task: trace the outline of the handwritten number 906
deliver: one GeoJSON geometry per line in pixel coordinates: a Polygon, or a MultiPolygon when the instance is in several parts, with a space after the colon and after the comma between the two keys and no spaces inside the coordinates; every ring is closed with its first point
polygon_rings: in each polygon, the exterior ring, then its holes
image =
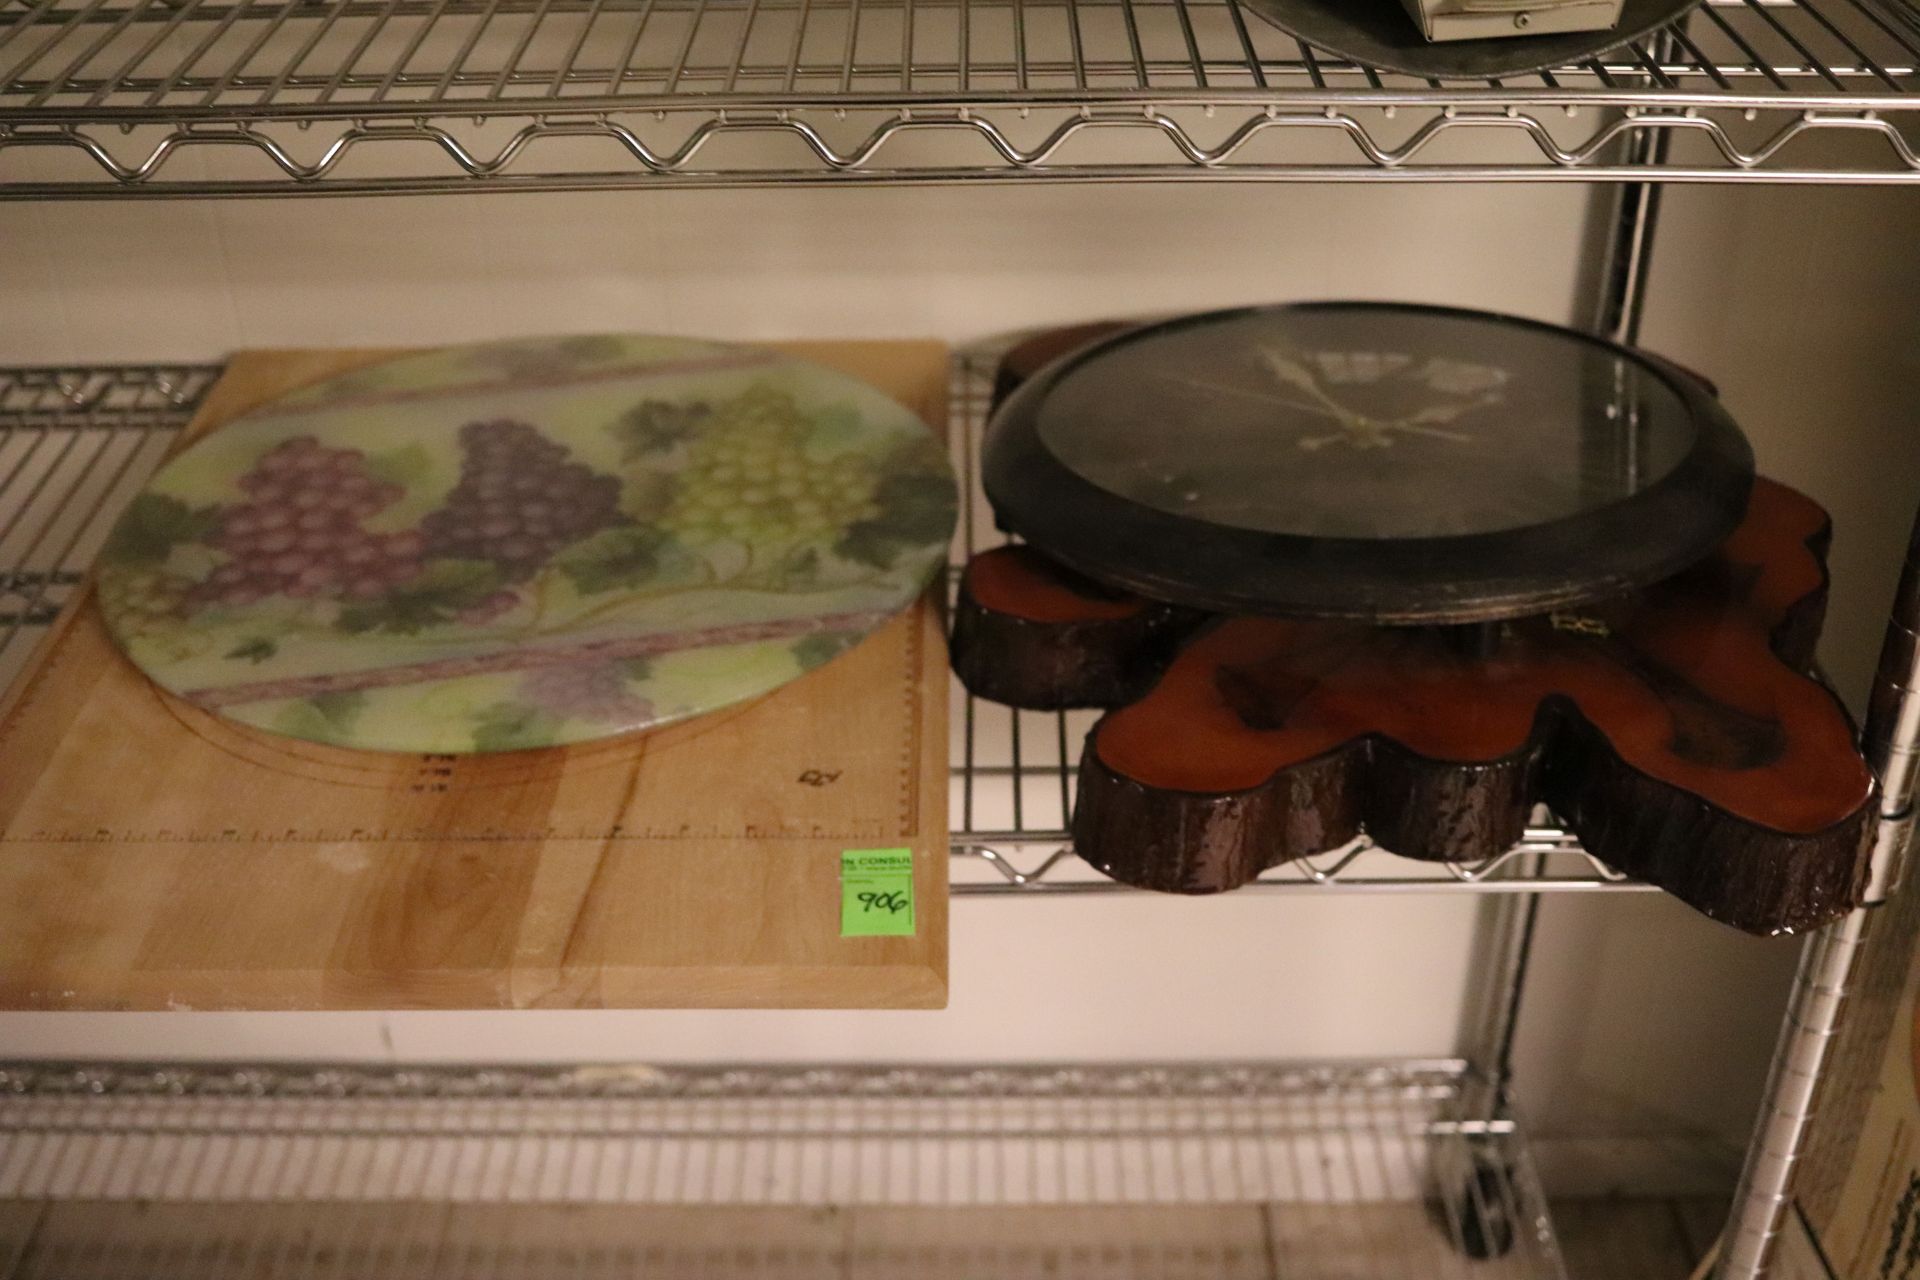
{"type": "Polygon", "coordinates": [[[863,909],[870,911],[886,911],[890,913],[897,913],[909,907],[908,895],[901,891],[885,892],[868,892],[859,892],[856,896],[863,909]]]}

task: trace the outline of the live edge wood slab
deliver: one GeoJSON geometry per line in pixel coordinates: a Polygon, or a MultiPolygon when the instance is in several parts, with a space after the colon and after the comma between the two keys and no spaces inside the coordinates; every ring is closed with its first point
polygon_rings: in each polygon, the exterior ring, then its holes
{"type": "MultiPolygon", "coordinates": [[[[0,708],[0,1007],[51,1009],[265,1009],[724,1006],[938,1007],[945,1004],[947,963],[946,666],[938,610],[930,595],[840,657],[759,701],[632,738],[486,756],[421,756],[352,751],[269,735],[200,711],[152,686],[111,647],[89,588],[83,589],[0,708]],[[840,937],[839,859],[843,848],[912,848],[918,931],[911,937],[840,937]]],[[[938,424],[943,421],[946,351],[932,342],[790,344],[788,349],[865,379],[938,424]]],[[[244,353],[234,358],[189,435],[303,384],[398,352],[244,353]]]]}
{"type": "Polygon", "coordinates": [[[1740,528],[1708,561],[1651,588],[1585,611],[1503,623],[1497,644],[1484,654],[1444,628],[1386,628],[1248,617],[1212,619],[1174,651],[1191,622],[1158,605],[1077,580],[1026,547],[987,551],[966,567],[956,619],[954,667],[979,693],[1025,706],[1110,706],[1084,744],[1073,833],[1080,855],[1117,880],[1157,890],[1199,894],[1235,888],[1274,864],[1335,848],[1365,829],[1383,847],[1410,858],[1470,860],[1491,856],[1518,840],[1534,803],[1549,803],[1592,853],[1618,869],[1663,888],[1712,918],[1758,935],[1807,930],[1850,910],[1864,891],[1874,785],[1841,704],[1807,673],[1825,605],[1828,520],[1812,501],[1780,484],[1759,480],[1740,528]]]}

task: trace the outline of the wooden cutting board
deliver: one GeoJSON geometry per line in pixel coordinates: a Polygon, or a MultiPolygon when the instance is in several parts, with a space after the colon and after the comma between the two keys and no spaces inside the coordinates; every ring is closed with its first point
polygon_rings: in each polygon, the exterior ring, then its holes
{"type": "MultiPolygon", "coordinates": [[[[635,738],[495,756],[414,756],[354,752],[261,733],[193,708],[150,685],[110,644],[89,587],[81,591],[0,707],[0,1007],[40,1009],[279,1009],[562,1007],[940,1007],[946,1002],[946,656],[934,592],[849,652],[759,701],[635,738]],[[840,853],[847,849],[911,848],[917,932],[909,937],[841,937],[840,853]]],[[[944,421],[946,350],[934,342],[786,343],[785,348],[862,378],[939,424],[944,421]]],[[[235,357],[186,435],[188,439],[301,384],[398,354],[386,351],[248,352],[235,357]]]]}

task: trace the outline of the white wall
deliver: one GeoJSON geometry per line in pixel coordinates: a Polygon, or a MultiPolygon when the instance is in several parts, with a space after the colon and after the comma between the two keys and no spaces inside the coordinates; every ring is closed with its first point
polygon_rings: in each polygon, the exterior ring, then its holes
{"type": "Polygon", "coordinates": [[[1833,515],[1832,590],[1821,655],[1840,690],[1856,708],[1863,708],[1901,560],[1920,499],[1920,194],[1908,189],[1781,188],[1764,190],[1692,189],[1671,193],[1665,206],[1643,341],[1720,379],[1725,402],[1753,440],[1760,469],[1809,491],[1833,515]]]}
{"type": "MultiPolygon", "coordinates": [[[[425,343],[519,333],[635,328],[738,337],[936,335],[960,340],[1053,321],[1300,297],[1383,297],[1486,306],[1564,322],[1574,316],[1587,193],[1575,188],[1147,187],[569,195],[209,204],[0,206],[0,359],[14,362],[211,357],[241,345],[425,343]]],[[[958,903],[953,914],[953,1008],[940,1014],[650,1014],[18,1015],[0,1017],[0,1052],[23,1054],[418,1057],[1039,1057],[1443,1053],[1455,1048],[1477,903],[1410,896],[1311,902],[1245,897],[1198,903],[1153,899],[958,903]]],[[[1519,1059],[1536,1132],[1569,1139],[1555,1165],[1606,1182],[1591,1136],[1665,1133],[1677,1124],[1712,1135],[1724,1159],[1745,1130],[1792,947],[1738,939],[1663,901],[1549,902],[1519,1059]]],[[[1783,326],[1723,301],[1729,272],[1764,297],[1804,295],[1781,271],[1761,193],[1674,198],[1648,341],[1721,377],[1737,413],[1751,413],[1763,461],[1869,525],[1840,541],[1833,666],[1853,679],[1871,662],[1869,613],[1885,604],[1889,497],[1848,488],[1911,466],[1885,455],[1900,383],[1886,344],[1811,350],[1793,361],[1742,336],[1783,326]],[[1832,437],[1797,446],[1807,398],[1856,397],[1832,437]],[[1750,230],[1730,242],[1719,234],[1730,218],[1750,230]]],[[[1857,226],[1880,226],[1891,210],[1866,199],[1844,207],[1857,226]]],[[[1816,245],[1832,258],[1853,252],[1829,239],[1816,245]]]]}
{"type": "Polygon", "coordinates": [[[0,349],[13,360],[208,357],[244,345],[423,343],[514,334],[632,328],[737,337],[922,335],[962,339],[1050,321],[1289,297],[1356,296],[1476,303],[1562,320],[1570,310],[1584,194],[1574,189],[1405,189],[1392,201],[1364,189],[1029,187],[632,193],[209,203],[7,205],[0,208],[0,285],[8,301],[0,322],[0,349]]]}
{"type": "MultiPolygon", "coordinates": [[[[1920,499],[1920,422],[1913,390],[1920,385],[1920,265],[1910,234],[1920,223],[1920,196],[1900,190],[1678,188],[1665,193],[1642,343],[1711,375],[1754,444],[1760,470],[1804,489],[1827,506],[1834,520],[1831,598],[1820,655],[1837,686],[1857,710],[1863,708],[1899,566],[1920,499]]],[[[1670,1173],[1685,1182],[1701,1167],[1702,1148],[1730,1161],[1747,1134],[1795,957],[1793,944],[1753,940],[1702,924],[1671,902],[1548,900],[1541,911],[1541,951],[1517,1064],[1525,1104],[1555,1140],[1541,1144],[1546,1170],[1561,1186],[1611,1190],[1624,1163],[1614,1145],[1622,1137],[1699,1134],[1707,1141],[1670,1152],[1670,1173]]]]}

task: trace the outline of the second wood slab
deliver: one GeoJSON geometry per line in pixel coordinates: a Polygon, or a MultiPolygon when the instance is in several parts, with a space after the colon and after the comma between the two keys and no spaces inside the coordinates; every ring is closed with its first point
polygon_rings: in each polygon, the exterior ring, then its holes
{"type": "MultiPolygon", "coordinates": [[[[495,756],[406,756],[341,750],[260,733],[190,707],[150,686],[114,649],[85,590],[0,709],[0,1007],[50,1009],[171,1008],[240,1009],[571,1007],[941,1007],[946,996],[946,658],[932,596],[839,658],[758,702],[634,739],[495,756]],[[844,848],[911,848],[918,929],[912,937],[841,938],[839,863],[844,848]]],[[[789,344],[785,348],[867,380],[936,423],[943,421],[946,351],[934,343],[789,344]]],[[[392,352],[241,353],[210,396],[188,438],[297,386],[396,354],[392,352]]]]}

